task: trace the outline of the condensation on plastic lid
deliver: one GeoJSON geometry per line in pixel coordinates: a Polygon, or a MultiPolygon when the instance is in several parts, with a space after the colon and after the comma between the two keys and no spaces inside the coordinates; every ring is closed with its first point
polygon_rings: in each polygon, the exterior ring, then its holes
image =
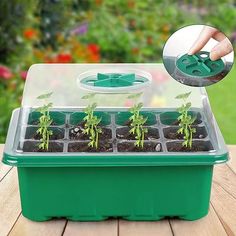
{"type": "Polygon", "coordinates": [[[152,75],[146,71],[131,69],[124,70],[118,69],[106,69],[104,70],[91,70],[80,74],[77,79],[77,85],[81,88],[92,91],[104,93],[121,93],[126,92],[132,90],[143,90],[151,84],[152,79],[152,75]]]}

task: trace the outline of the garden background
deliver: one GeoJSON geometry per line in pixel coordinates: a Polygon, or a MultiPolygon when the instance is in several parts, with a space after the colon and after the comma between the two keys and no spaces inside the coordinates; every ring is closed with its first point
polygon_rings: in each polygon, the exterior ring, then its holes
{"type": "MultiPolygon", "coordinates": [[[[168,37],[180,27],[190,24],[209,24],[222,30],[231,40],[235,47],[236,37],[236,5],[233,0],[217,0],[213,1],[207,0],[194,1],[182,0],[177,1],[135,0],[0,0],[0,143],[4,143],[10,117],[13,109],[20,106],[21,97],[28,68],[31,64],[40,62],[51,63],[55,62],[64,63],[89,62],[93,63],[106,62],[161,62],[162,48],[168,37]]],[[[236,145],[236,131],[235,127],[236,115],[236,67],[235,64],[229,75],[221,82],[207,88],[214,113],[227,143],[236,145]]]]}

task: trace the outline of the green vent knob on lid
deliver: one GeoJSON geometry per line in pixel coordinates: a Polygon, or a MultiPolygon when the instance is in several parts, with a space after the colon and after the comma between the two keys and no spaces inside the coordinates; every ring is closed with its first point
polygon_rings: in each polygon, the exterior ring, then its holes
{"type": "Polygon", "coordinates": [[[203,51],[201,51],[193,55],[184,54],[184,55],[177,59],[176,64],[177,68],[184,74],[188,75],[189,76],[202,78],[215,76],[219,74],[224,70],[225,66],[225,65],[222,59],[217,59],[219,60],[212,61],[209,56],[209,52],[203,51]]]}
{"type": "Polygon", "coordinates": [[[94,81],[94,86],[111,87],[117,87],[132,86],[135,81],[135,74],[124,74],[114,73],[106,74],[98,73],[97,75],[97,79],[98,80],[94,81]]]}
{"type": "Polygon", "coordinates": [[[151,83],[151,75],[148,73],[142,72],[137,70],[136,72],[132,73],[133,72],[123,73],[95,73],[87,72],[80,75],[79,82],[80,86],[84,87],[85,89],[94,90],[92,91],[112,92],[116,92],[120,91],[140,89],[144,87],[145,87],[151,83]]]}

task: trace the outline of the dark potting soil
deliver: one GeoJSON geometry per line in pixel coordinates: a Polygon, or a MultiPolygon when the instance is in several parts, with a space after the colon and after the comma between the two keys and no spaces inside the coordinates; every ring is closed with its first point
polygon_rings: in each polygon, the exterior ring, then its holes
{"type": "MultiPolygon", "coordinates": [[[[169,127],[171,128],[166,128],[162,131],[164,131],[164,134],[165,138],[170,139],[183,139],[185,135],[177,133],[178,129],[179,128],[169,127]]],[[[196,128],[196,132],[194,133],[193,134],[193,138],[196,139],[202,139],[206,137],[207,136],[206,131],[202,126],[202,128],[198,127],[193,127],[196,128]]]]}
{"type": "MultiPolygon", "coordinates": [[[[70,129],[69,134],[69,138],[73,140],[89,140],[89,136],[88,135],[83,133],[84,128],[82,128],[84,127],[80,125],[70,129]]],[[[99,139],[102,140],[107,140],[112,138],[112,133],[111,129],[105,128],[100,128],[102,129],[102,133],[99,134],[99,139]]]]}
{"type": "Polygon", "coordinates": [[[74,143],[70,143],[68,146],[68,152],[111,152],[113,151],[112,144],[107,142],[100,142],[97,149],[92,147],[90,147],[88,146],[88,142],[78,142],[74,143]]]}
{"type": "Polygon", "coordinates": [[[134,142],[121,142],[123,143],[118,143],[118,152],[158,152],[162,151],[162,148],[160,143],[149,142],[145,142],[144,145],[144,147],[142,148],[135,146],[134,147],[134,142]]]}
{"type": "MultiPolygon", "coordinates": [[[[135,135],[129,133],[130,128],[126,127],[122,127],[124,128],[118,128],[116,131],[116,137],[120,139],[133,140],[135,140],[135,135]]],[[[152,128],[148,127],[148,133],[145,134],[144,139],[147,140],[152,140],[159,139],[159,134],[158,129],[154,128],[152,128]]]]}
{"type": "Polygon", "coordinates": [[[204,142],[198,143],[200,142],[196,143],[193,142],[192,147],[192,148],[187,147],[183,146],[182,147],[182,143],[176,142],[172,142],[167,144],[167,148],[169,152],[195,152],[208,151],[212,150],[211,144],[210,146],[209,143],[204,142]]]}
{"type": "Polygon", "coordinates": [[[25,152],[62,152],[63,150],[63,144],[54,142],[49,143],[49,149],[47,150],[40,149],[39,146],[40,143],[38,142],[27,141],[25,142],[24,142],[22,151],[25,152]]]}
{"type": "MultiPolygon", "coordinates": [[[[50,137],[50,140],[56,140],[63,139],[64,137],[64,129],[59,129],[61,130],[57,129],[59,130],[53,130],[52,129],[53,133],[50,137]]],[[[27,131],[26,134],[25,139],[41,140],[39,139],[41,139],[41,135],[35,132],[31,134],[27,134],[27,131]]]]}

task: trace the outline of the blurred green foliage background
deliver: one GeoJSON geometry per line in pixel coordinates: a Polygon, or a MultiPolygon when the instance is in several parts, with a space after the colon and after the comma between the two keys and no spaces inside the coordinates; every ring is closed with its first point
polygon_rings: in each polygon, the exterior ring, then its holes
{"type": "MultiPolygon", "coordinates": [[[[164,44],[168,37],[179,28],[191,24],[207,24],[220,28],[235,44],[236,38],[236,6],[233,0],[217,0],[213,1],[207,0],[195,1],[181,0],[177,1],[135,0],[40,0],[0,0],[0,143],[5,141],[10,116],[13,108],[20,106],[21,97],[27,70],[31,64],[41,62],[47,63],[102,62],[161,62],[162,50],[164,44]]],[[[236,99],[234,90],[236,86],[236,66],[233,70],[224,80],[208,89],[213,110],[227,143],[236,143],[236,131],[235,127],[236,115],[235,103],[236,99]]]]}

